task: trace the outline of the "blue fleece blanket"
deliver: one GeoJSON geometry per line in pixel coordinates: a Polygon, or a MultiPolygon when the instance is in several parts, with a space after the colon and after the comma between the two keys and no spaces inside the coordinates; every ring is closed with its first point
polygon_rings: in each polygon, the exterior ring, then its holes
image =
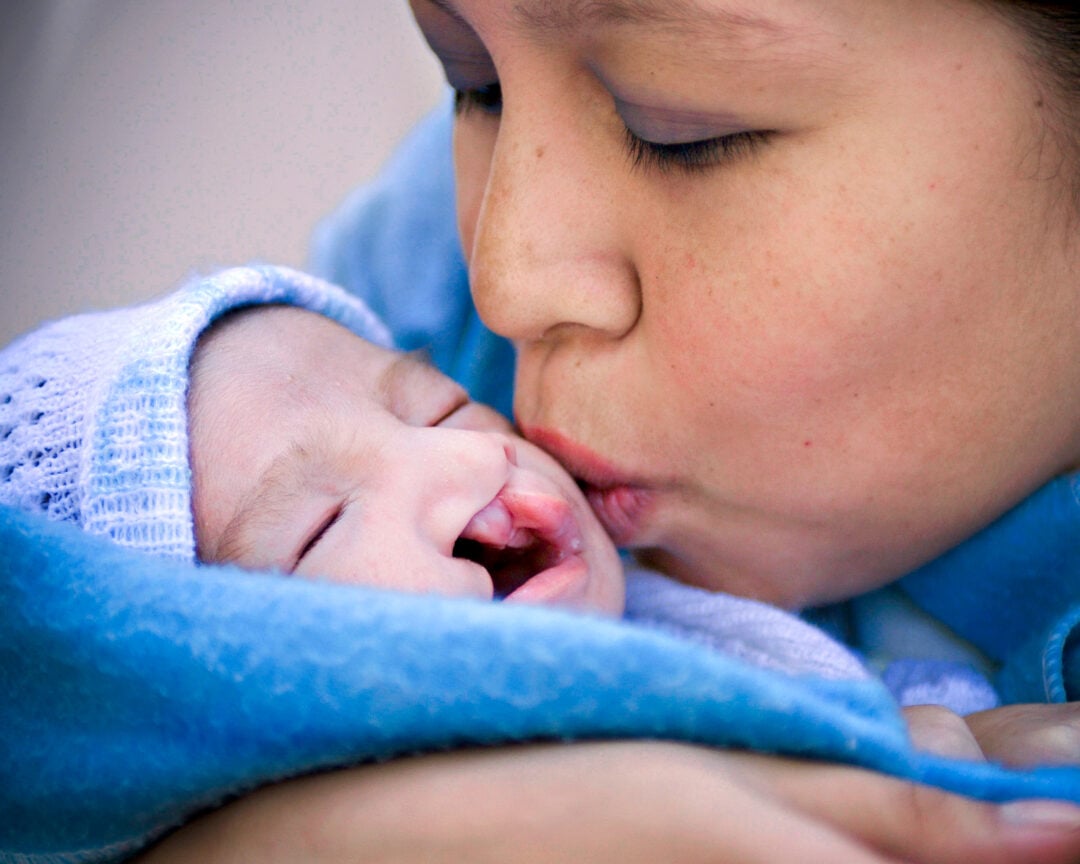
{"type": "Polygon", "coordinates": [[[561,738],[654,737],[817,757],[861,765],[991,800],[1028,796],[1060,797],[1080,802],[1080,769],[1044,769],[1023,773],[918,755],[910,748],[892,700],[879,684],[784,677],[635,626],[541,609],[391,594],[349,586],[284,579],[215,567],[194,568],[144,557],[38,516],[0,509],[0,654],[0,693],[0,862],[115,861],[196,812],[261,783],[317,769],[466,744],[561,738]]]}

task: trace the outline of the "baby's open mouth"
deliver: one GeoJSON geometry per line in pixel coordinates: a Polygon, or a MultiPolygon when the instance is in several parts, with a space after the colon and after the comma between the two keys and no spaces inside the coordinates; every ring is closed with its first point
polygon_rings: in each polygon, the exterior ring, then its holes
{"type": "Polygon", "coordinates": [[[453,552],[454,557],[469,560],[484,567],[491,577],[495,597],[500,600],[511,594],[538,573],[556,565],[563,558],[554,547],[539,538],[524,548],[518,549],[507,547],[501,548],[486,545],[480,541],[462,538],[456,542],[453,552]]]}
{"type": "Polygon", "coordinates": [[[505,490],[471,519],[454,545],[453,556],[479,564],[490,574],[495,598],[500,599],[508,597],[539,574],[550,570],[580,552],[582,543],[579,530],[567,503],[562,499],[540,494],[524,495],[505,490]]]}

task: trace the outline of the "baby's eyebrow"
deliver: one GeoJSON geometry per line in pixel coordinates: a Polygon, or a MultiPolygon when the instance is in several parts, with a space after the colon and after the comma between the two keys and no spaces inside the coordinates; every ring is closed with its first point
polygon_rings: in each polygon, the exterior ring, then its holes
{"type": "MultiPolygon", "coordinates": [[[[213,551],[212,560],[218,562],[249,560],[259,551],[253,546],[255,539],[250,530],[259,522],[265,521],[278,526],[288,518],[293,509],[289,505],[298,498],[305,474],[305,467],[311,460],[311,451],[302,441],[292,440],[270,463],[243,497],[223,530],[213,551]]],[[[282,566],[288,562],[256,561],[263,566],[282,566]]]]}

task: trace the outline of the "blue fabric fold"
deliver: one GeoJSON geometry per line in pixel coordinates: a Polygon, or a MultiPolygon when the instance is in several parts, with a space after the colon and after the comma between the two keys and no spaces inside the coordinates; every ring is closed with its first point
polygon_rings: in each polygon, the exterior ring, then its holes
{"type": "Polygon", "coordinates": [[[0,615],[3,637],[0,778],[0,862],[116,861],[191,815],[254,786],[307,771],[450,747],[524,740],[627,737],[663,738],[821,758],[864,766],[990,800],[1035,796],[1080,801],[1080,769],[1048,769],[1025,772],[927,757],[911,751],[894,701],[877,681],[828,681],[771,672],[634,625],[543,609],[399,594],[215,567],[199,568],[133,553],[37,515],[0,509],[0,615]]]}

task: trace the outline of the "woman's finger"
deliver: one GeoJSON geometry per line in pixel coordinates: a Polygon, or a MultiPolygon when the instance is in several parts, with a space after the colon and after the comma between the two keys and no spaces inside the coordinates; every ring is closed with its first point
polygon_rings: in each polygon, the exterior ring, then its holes
{"type": "Polygon", "coordinates": [[[765,794],[774,795],[809,818],[820,821],[882,853],[922,864],[1054,864],[1080,861],[1080,808],[1062,801],[1029,801],[997,806],[860,769],[835,765],[774,759],[751,754],[728,754],[749,784],[759,786],[765,794]]]}

